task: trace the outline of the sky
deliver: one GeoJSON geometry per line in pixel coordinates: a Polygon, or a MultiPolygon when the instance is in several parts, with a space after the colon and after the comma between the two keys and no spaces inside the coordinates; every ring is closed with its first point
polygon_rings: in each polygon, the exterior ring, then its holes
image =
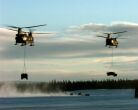
{"type": "Polygon", "coordinates": [[[43,27],[35,28],[35,32],[50,32],[54,34],[48,35],[34,35],[35,41],[35,46],[31,47],[27,46],[27,53],[26,58],[27,72],[29,76],[29,81],[39,81],[62,80],[90,80],[94,79],[98,80],[105,79],[134,79],[138,78],[138,43],[137,45],[138,37],[138,13],[137,15],[138,10],[137,6],[138,2],[137,0],[74,0],[23,0],[0,0],[0,81],[20,81],[20,76],[23,71],[23,56],[24,48],[19,46],[14,46],[15,40],[15,36],[16,32],[8,30],[7,27],[8,25],[17,26],[29,26],[43,24],[48,24],[43,27]],[[105,39],[96,37],[98,35],[102,35],[106,32],[116,32],[119,31],[128,31],[120,36],[127,39],[119,39],[119,47],[114,49],[105,47],[105,39]],[[119,77],[107,77],[105,73],[109,71],[113,71],[117,73],[119,77]],[[112,52],[113,51],[114,56],[112,59],[112,52]],[[113,67],[111,65],[113,60],[113,67]]]}

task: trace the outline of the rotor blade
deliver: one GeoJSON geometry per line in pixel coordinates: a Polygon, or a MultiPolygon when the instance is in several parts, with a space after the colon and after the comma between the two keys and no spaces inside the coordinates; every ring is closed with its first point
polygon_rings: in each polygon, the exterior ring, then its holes
{"type": "Polygon", "coordinates": [[[116,38],[119,39],[128,39],[126,38],[116,38]]]}
{"type": "Polygon", "coordinates": [[[106,38],[108,37],[102,36],[96,36],[99,37],[106,38]]]}
{"type": "Polygon", "coordinates": [[[106,34],[115,34],[124,33],[128,31],[122,31],[120,32],[115,32],[103,33],[106,34]]]}
{"type": "Polygon", "coordinates": [[[124,33],[128,31],[122,31],[120,32],[115,32],[111,34],[115,34],[124,33]]]}
{"type": "Polygon", "coordinates": [[[53,33],[32,33],[35,34],[55,34],[53,33]]]}
{"type": "MultiPolygon", "coordinates": [[[[119,38],[120,40],[120,36],[122,39],[122,35],[117,34],[119,35],[117,36],[116,37],[117,40],[119,38]]],[[[124,36],[123,35],[123,37],[124,37],[124,36]]]]}
{"type": "MultiPolygon", "coordinates": [[[[19,31],[14,29],[9,29],[7,30],[17,31],[19,31]]],[[[20,32],[25,33],[26,33],[28,32],[22,31],[20,32]]]]}
{"type": "Polygon", "coordinates": [[[46,26],[46,24],[42,24],[44,25],[39,25],[26,27],[21,27],[24,28],[33,28],[37,27],[46,26]]]}
{"type": "Polygon", "coordinates": [[[22,27],[12,26],[8,26],[6,27],[16,28],[20,28],[22,27]]]}
{"type": "Polygon", "coordinates": [[[115,37],[118,38],[122,37],[122,35],[117,34],[119,35],[115,37]]]}
{"type": "Polygon", "coordinates": [[[19,31],[14,29],[9,29],[7,30],[17,31],[19,31]]]}
{"type": "Polygon", "coordinates": [[[111,33],[102,33],[105,34],[113,34],[111,33]]]}
{"type": "Polygon", "coordinates": [[[30,28],[29,31],[29,32],[33,32],[37,29],[34,29],[30,28]]]}

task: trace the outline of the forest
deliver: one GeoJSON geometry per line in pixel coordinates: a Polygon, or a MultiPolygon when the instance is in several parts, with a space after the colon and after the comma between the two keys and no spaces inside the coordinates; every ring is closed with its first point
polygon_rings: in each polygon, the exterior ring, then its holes
{"type": "MultiPolygon", "coordinates": [[[[94,89],[133,89],[138,88],[138,80],[135,80],[119,79],[117,80],[99,80],[83,81],[72,81],[68,80],[58,81],[54,80],[49,82],[30,82],[26,81],[25,83],[25,81],[17,82],[8,82],[10,86],[15,87],[17,91],[21,92],[30,91],[30,92],[32,91],[45,93],[52,92],[57,92],[64,91],[62,92],[71,91],[79,90],[94,89]]],[[[0,82],[0,89],[1,89],[6,82],[0,82]]]]}

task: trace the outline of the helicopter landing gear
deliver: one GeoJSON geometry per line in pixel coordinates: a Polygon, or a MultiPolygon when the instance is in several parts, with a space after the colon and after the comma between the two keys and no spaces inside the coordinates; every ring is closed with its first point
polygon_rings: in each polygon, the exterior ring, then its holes
{"type": "Polygon", "coordinates": [[[22,46],[24,46],[24,44],[19,45],[22,46]]]}
{"type": "Polygon", "coordinates": [[[26,43],[22,43],[21,46],[26,46],[26,43]]]}
{"type": "Polygon", "coordinates": [[[31,42],[30,46],[34,46],[33,42],[32,44],[31,42]]]}

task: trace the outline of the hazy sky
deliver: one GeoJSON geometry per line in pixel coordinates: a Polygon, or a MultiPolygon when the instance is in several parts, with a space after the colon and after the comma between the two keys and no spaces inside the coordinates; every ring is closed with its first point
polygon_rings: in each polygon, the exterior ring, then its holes
{"type": "Polygon", "coordinates": [[[109,71],[114,71],[118,73],[118,77],[112,79],[124,78],[133,79],[138,78],[138,43],[137,45],[138,37],[138,10],[137,6],[138,2],[137,0],[0,0],[0,81],[16,80],[20,80],[20,75],[23,71],[23,52],[24,48],[19,46],[14,45],[15,40],[14,38],[16,33],[6,29],[6,25],[23,26],[27,26],[43,24],[48,24],[44,27],[40,27],[35,31],[50,32],[56,33],[51,35],[34,35],[35,39],[35,46],[31,47],[27,46],[27,71],[29,75],[29,79],[33,81],[47,81],[55,79],[58,80],[79,80],[102,79],[107,79],[106,72],[109,71]],[[114,49],[113,48],[114,56],[113,60],[115,65],[111,68],[112,59],[111,55],[113,49],[105,47],[105,39],[99,38],[95,35],[101,35],[105,32],[110,32],[125,31],[123,30],[129,31],[121,35],[122,37],[127,39],[119,39],[119,47],[114,49]]]}

